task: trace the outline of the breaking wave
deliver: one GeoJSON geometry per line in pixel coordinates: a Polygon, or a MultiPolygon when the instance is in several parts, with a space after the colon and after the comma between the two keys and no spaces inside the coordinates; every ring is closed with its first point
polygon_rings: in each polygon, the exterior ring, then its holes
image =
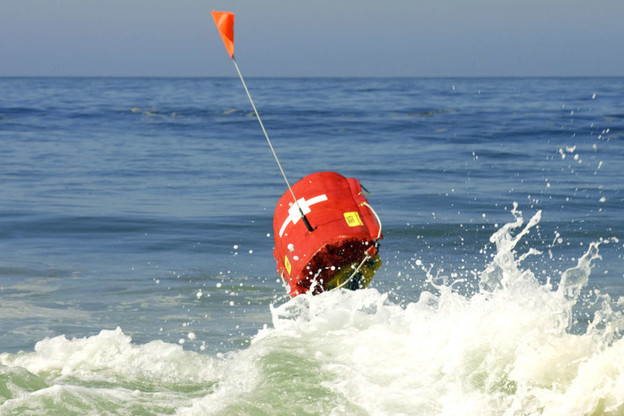
{"type": "Polygon", "coordinates": [[[582,297],[601,246],[617,242],[613,239],[592,242],[574,267],[540,282],[535,271],[522,266],[527,257],[541,255],[535,248],[519,253],[517,244],[541,221],[539,211],[525,224],[520,212],[514,209],[515,220],[496,231],[490,238],[496,249],[490,264],[479,274],[479,288],[472,294],[461,294],[450,284],[441,284],[426,270],[427,282],[418,299],[401,305],[374,289],[326,292],[318,296],[301,295],[281,305],[271,306],[273,325],[262,328],[245,349],[212,356],[183,350],[181,346],[158,341],[136,346],[122,330],[104,331],[95,336],[68,340],[63,336],[39,341],[34,351],[0,355],[0,414],[98,414],[263,415],[267,414],[378,415],[416,414],[421,415],[615,415],[624,413],[624,343],[619,332],[624,328],[623,299],[613,299],[597,291],[582,297]],[[582,330],[578,330],[575,311],[589,308],[593,314],[582,330]]]}

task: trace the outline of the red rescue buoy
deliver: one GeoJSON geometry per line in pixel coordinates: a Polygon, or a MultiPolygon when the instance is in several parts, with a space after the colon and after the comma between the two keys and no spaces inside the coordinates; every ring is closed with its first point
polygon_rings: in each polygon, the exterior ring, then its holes
{"type": "Polygon", "coordinates": [[[294,203],[292,195],[288,190],[279,200],[275,211],[273,224],[275,240],[274,255],[276,259],[278,272],[283,279],[291,297],[310,291],[314,294],[340,287],[354,289],[366,287],[381,264],[378,253],[378,241],[382,238],[380,221],[363,194],[362,187],[357,179],[345,177],[335,172],[318,172],[305,177],[292,186],[292,190],[297,199],[298,204],[294,203]],[[312,231],[305,225],[305,220],[309,221],[312,231]]]}

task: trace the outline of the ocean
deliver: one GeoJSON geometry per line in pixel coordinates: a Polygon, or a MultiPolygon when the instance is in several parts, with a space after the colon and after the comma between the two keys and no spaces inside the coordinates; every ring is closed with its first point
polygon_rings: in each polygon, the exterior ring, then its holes
{"type": "Polygon", "coordinates": [[[624,78],[248,78],[248,86],[290,182],[316,171],[335,171],[360,180],[383,224],[382,265],[367,289],[288,298],[274,267],[272,219],[275,206],[286,187],[238,78],[0,78],[0,415],[623,415],[624,403],[624,78]]]}

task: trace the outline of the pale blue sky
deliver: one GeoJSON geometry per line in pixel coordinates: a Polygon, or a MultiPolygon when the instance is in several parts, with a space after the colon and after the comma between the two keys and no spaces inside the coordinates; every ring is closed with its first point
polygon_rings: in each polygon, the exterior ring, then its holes
{"type": "Polygon", "coordinates": [[[212,9],[236,12],[235,55],[245,76],[585,76],[624,75],[624,0],[311,0],[307,1],[281,0],[0,0],[0,76],[236,76],[210,15],[212,9]]]}

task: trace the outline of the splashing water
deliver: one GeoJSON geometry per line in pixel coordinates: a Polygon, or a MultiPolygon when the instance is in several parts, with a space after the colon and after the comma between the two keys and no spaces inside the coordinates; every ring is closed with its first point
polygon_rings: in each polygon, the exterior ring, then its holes
{"type": "Polygon", "coordinates": [[[541,212],[537,212],[523,228],[522,214],[514,206],[515,221],[503,226],[490,237],[497,249],[490,264],[479,275],[479,289],[471,295],[461,295],[448,284],[435,284],[429,275],[430,290],[422,292],[418,300],[401,307],[376,290],[334,291],[315,296],[301,295],[281,305],[271,307],[273,326],[261,329],[248,348],[215,357],[185,351],[179,346],[157,341],[137,346],[119,329],[88,338],[68,340],[60,337],[40,341],[33,352],[0,355],[0,414],[178,414],[182,415],[279,414],[358,415],[615,415],[624,413],[624,343],[619,334],[624,327],[623,301],[596,294],[594,318],[582,333],[572,333],[574,309],[582,307],[580,294],[587,285],[593,262],[600,259],[599,246],[610,240],[592,243],[576,265],[561,274],[556,290],[550,280],[543,284],[522,263],[528,256],[541,254],[532,248],[522,255],[515,250],[519,242],[540,222],[541,212]]]}
{"type": "Polygon", "coordinates": [[[570,334],[572,312],[590,275],[592,262],[600,258],[598,251],[599,243],[592,243],[576,266],[564,271],[557,291],[550,283],[540,284],[532,272],[521,268],[521,263],[527,256],[540,254],[532,249],[520,256],[514,251],[518,243],[541,219],[540,211],[515,236],[511,233],[523,225],[521,213],[514,208],[515,221],[504,226],[490,238],[497,248],[493,260],[481,275],[481,289],[471,296],[458,295],[449,285],[435,286],[435,293],[423,292],[418,300],[403,308],[389,301],[387,295],[373,290],[331,292],[318,297],[300,296],[272,310],[274,328],[262,330],[254,339],[251,347],[236,358],[258,363],[257,383],[246,391],[228,390],[233,396],[221,403],[208,396],[196,401],[187,414],[214,413],[218,414],[268,412],[323,414],[417,414],[422,415],[493,414],[553,415],[620,414],[624,409],[624,343],[616,337],[616,328],[621,328],[621,313],[612,310],[606,297],[594,323],[581,335],[570,334]],[[610,324],[599,330],[595,322],[607,320],[610,324]]]}

